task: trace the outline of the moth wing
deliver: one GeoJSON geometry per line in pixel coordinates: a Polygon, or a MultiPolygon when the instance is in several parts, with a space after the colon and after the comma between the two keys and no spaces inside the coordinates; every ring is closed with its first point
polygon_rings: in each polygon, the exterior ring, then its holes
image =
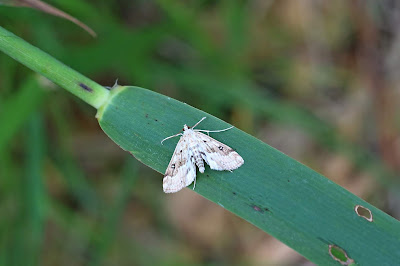
{"type": "Polygon", "coordinates": [[[180,139],[176,147],[169,164],[166,170],[165,175],[163,181],[163,189],[165,193],[172,193],[176,192],[189,185],[193,182],[196,176],[196,170],[194,161],[192,159],[192,153],[191,149],[188,149],[189,140],[184,134],[180,139]]]}
{"type": "Polygon", "coordinates": [[[203,158],[210,167],[211,169],[220,171],[225,170],[233,170],[239,168],[244,162],[243,158],[235,151],[230,147],[212,138],[211,137],[200,132],[195,132],[203,158]]]}

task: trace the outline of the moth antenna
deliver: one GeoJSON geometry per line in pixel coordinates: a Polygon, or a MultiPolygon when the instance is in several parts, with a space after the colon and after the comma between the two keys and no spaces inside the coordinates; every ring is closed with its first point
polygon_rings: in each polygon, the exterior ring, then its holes
{"type": "Polygon", "coordinates": [[[233,126],[230,127],[225,129],[219,130],[212,130],[214,131],[206,130],[195,130],[193,131],[200,132],[213,133],[226,131],[231,129],[235,127],[233,126]]]}
{"type": "Polygon", "coordinates": [[[205,117],[204,117],[199,121],[195,124],[195,125],[191,127],[193,129],[194,128],[199,124],[205,119],[207,118],[205,117]]]}
{"type": "Polygon", "coordinates": [[[163,139],[161,142],[161,143],[163,146],[163,142],[168,139],[181,135],[184,135],[182,133],[178,133],[178,134],[173,135],[163,139]]]}

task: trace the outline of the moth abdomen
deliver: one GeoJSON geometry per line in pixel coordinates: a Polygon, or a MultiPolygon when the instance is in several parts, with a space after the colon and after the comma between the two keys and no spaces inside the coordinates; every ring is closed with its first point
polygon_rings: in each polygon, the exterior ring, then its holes
{"type": "Polygon", "coordinates": [[[194,155],[195,163],[199,169],[200,172],[203,173],[204,173],[205,170],[204,163],[201,153],[197,150],[194,150],[194,155]]]}

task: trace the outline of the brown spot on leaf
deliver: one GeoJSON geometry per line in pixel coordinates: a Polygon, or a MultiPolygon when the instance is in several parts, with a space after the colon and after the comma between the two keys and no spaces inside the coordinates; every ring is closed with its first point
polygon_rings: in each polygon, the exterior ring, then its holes
{"type": "Polygon", "coordinates": [[[89,92],[92,92],[94,90],[88,86],[87,85],[83,83],[79,83],[79,86],[85,90],[89,92]]]}
{"type": "Polygon", "coordinates": [[[372,213],[369,209],[364,207],[360,205],[356,205],[354,209],[357,215],[365,219],[370,222],[374,221],[373,220],[373,216],[372,213]]]}

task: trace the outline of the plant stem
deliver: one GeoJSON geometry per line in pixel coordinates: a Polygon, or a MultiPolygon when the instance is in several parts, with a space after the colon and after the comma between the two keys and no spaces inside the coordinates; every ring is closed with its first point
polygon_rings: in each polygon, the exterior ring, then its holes
{"type": "Polygon", "coordinates": [[[34,71],[39,73],[46,77],[63,88],[69,91],[89,104],[97,109],[107,100],[110,91],[57,60],[46,53],[28,43],[17,36],[1,27],[0,28],[0,50],[34,71]]]}

